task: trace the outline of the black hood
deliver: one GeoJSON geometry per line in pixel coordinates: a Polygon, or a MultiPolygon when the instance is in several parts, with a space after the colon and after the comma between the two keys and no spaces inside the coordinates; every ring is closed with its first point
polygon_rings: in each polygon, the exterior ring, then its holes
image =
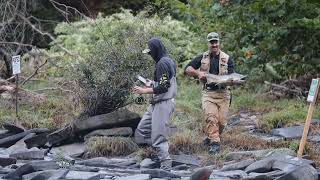
{"type": "Polygon", "coordinates": [[[165,47],[162,42],[158,39],[157,38],[153,38],[148,41],[148,46],[151,51],[149,52],[151,53],[149,53],[154,60],[156,62],[157,62],[163,57],[167,56],[167,52],[165,47]]]}

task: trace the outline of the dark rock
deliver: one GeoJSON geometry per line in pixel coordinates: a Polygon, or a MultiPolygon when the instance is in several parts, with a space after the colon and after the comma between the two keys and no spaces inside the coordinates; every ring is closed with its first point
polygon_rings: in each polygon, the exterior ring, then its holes
{"type": "Polygon", "coordinates": [[[61,155],[61,154],[65,156],[76,157],[82,156],[85,151],[86,148],[84,143],[72,143],[74,144],[65,145],[57,147],[52,148],[50,151],[50,153],[51,153],[55,156],[59,154],[61,155]]]}
{"type": "Polygon", "coordinates": [[[151,178],[181,178],[181,176],[175,174],[161,169],[149,169],[145,170],[141,170],[141,173],[144,174],[150,174],[151,178]]]}
{"type": "Polygon", "coordinates": [[[248,160],[244,160],[239,162],[226,165],[225,164],[221,170],[222,171],[240,170],[244,170],[246,167],[255,162],[255,160],[251,159],[246,159],[248,160]]]}
{"type": "Polygon", "coordinates": [[[62,145],[63,143],[72,142],[74,141],[75,137],[75,136],[72,125],[68,125],[54,132],[49,134],[47,137],[47,138],[49,145],[54,146],[62,145]]]}
{"type": "Polygon", "coordinates": [[[43,160],[44,158],[44,152],[41,150],[36,150],[30,149],[30,150],[18,152],[10,154],[10,156],[8,157],[10,157],[22,160],[43,160]]]}
{"type": "Polygon", "coordinates": [[[172,159],[172,165],[175,166],[183,164],[191,165],[196,166],[200,166],[200,159],[196,156],[190,155],[186,155],[183,154],[179,155],[170,155],[170,156],[172,159]]]}
{"type": "Polygon", "coordinates": [[[33,172],[35,171],[31,165],[26,164],[24,165],[23,165],[12,172],[11,172],[8,174],[2,177],[3,178],[5,179],[20,180],[24,174],[28,174],[33,172]]]}
{"type": "Polygon", "coordinates": [[[153,161],[149,158],[148,158],[144,159],[144,160],[140,162],[140,167],[143,168],[147,168],[151,169],[160,167],[159,166],[159,163],[153,161]]]}
{"type": "Polygon", "coordinates": [[[191,175],[190,180],[208,180],[212,172],[212,170],[207,168],[202,168],[198,170],[191,175]]]}
{"type": "Polygon", "coordinates": [[[75,171],[69,171],[65,177],[65,179],[74,180],[100,180],[100,173],[92,172],[75,171]]]}
{"type": "Polygon", "coordinates": [[[245,172],[248,173],[254,172],[259,173],[264,173],[269,172],[272,168],[273,164],[275,161],[274,159],[270,159],[266,158],[268,159],[262,159],[264,160],[257,161],[253,163],[247,167],[245,168],[245,172]]]}
{"type": "Polygon", "coordinates": [[[239,161],[244,159],[253,158],[263,158],[271,154],[278,153],[280,153],[290,155],[294,155],[296,154],[293,150],[285,148],[281,149],[271,149],[261,150],[249,151],[245,151],[231,152],[226,155],[226,161],[233,161],[231,160],[239,161]]]}
{"type": "Polygon", "coordinates": [[[6,168],[4,168],[0,167],[0,177],[1,179],[1,175],[6,174],[8,174],[14,171],[14,169],[6,168]]]}
{"type": "Polygon", "coordinates": [[[129,160],[130,159],[110,159],[103,157],[96,157],[98,158],[94,158],[77,162],[77,164],[89,166],[102,167],[109,167],[111,168],[116,167],[120,167],[117,164],[125,162],[129,160]]]}
{"type": "Polygon", "coordinates": [[[85,166],[79,165],[72,165],[74,166],[69,166],[68,169],[74,171],[79,171],[94,172],[99,172],[100,170],[100,168],[94,167],[85,166]]]}
{"type": "Polygon", "coordinates": [[[290,126],[292,127],[281,128],[273,129],[271,132],[271,134],[283,137],[287,139],[290,139],[301,138],[303,132],[304,126],[290,126]]]}
{"type": "Polygon", "coordinates": [[[77,132],[86,132],[99,129],[105,129],[117,127],[131,127],[135,130],[141,118],[139,114],[130,111],[126,109],[122,108],[123,109],[118,109],[110,113],[95,116],[86,118],[79,118],[74,121],[74,125],[76,133],[77,132]]]}
{"type": "Polygon", "coordinates": [[[302,166],[298,166],[293,170],[282,176],[276,179],[279,180],[301,180],[302,177],[303,179],[304,180],[316,180],[318,179],[318,175],[317,170],[312,167],[313,166],[308,165],[304,165],[302,166]]]}
{"type": "Polygon", "coordinates": [[[10,131],[7,130],[0,130],[0,139],[8,137],[13,135],[17,133],[8,132],[10,131]]]}
{"type": "Polygon", "coordinates": [[[24,137],[30,133],[31,132],[29,132],[25,131],[27,132],[22,132],[18,134],[13,135],[5,138],[0,139],[0,147],[5,147],[7,148],[11,146],[24,137]]]}
{"type": "Polygon", "coordinates": [[[278,153],[271,155],[266,158],[272,159],[276,160],[275,161],[272,166],[272,169],[286,171],[284,172],[288,172],[294,169],[295,169],[296,166],[300,166],[309,165],[315,166],[314,162],[310,160],[300,158],[292,156],[279,153],[278,153]]]}
{"type": "Polygon", "coordinates": [[[47,134],[51,132],[52,132],[52,131],[46,128],[35,128],[28,131],[32,132],[30,133],[42,134],[43,133],[47,133],[47,134]]]}
{"type": "Polygon", "coordinates": [[[65,176],[68,172],[68,170],[44,170],[46,171],[41,171],[28,174],[24,175],[23,178],[23,179],[30,180],[56,180],[64,178],[65,176]]]}
{"type": "Polygon", "coordinates": [[[1,157],[0,155],[0,166],[4,167],[12,164],[15,164],[17,160],[15,158],[5,157],[1,157]]]}
{"type": "Polygon", "coordinates": [[[278,170],[274,171],[273,171],[265,173],[256,173],[254,172],[250,173],[248,177],[244,178],[244,180],[272,180],[285,174],[285,172],[278,170]]]}
{"type": "Polygon", "coordinates": [[[131,166],[130,167],[133,165],[137,164],[137,160],[132,158],[128,159],[126,160],[128,161],[118,163],[115,165],[125,167],[131,166]]]}
{"type": "Polygon", "coordinates": [[[25,131],[24,128],[18,126],[13,124],[8,123],[4,123],[3,126],[3,127],[9,131],[10,132],[17,134],[25,131]]]}
{"type": "Polygon", "coordinates": [[[220,179],[224,178],[237,179],[242,179],[248,176],[244,171],[240,170],[235,170],[233,171],[213,171],[210,177],[210,180],[213,179],[213,180],[217,179],[221,178],[220,179]]]}
{"type": "Polygon", "coordinates": [[[47,142],[47,135],[49,134],[45,133],[41,133],[43,134],[36,135],[32,137],[28,138],[27,137],[24,141],[28,149],[32,148],[33,147],[43,147],[47,142]]]}
{"type": "Polygon", "coordinates": [[[59,168],[59,164],[58,166],[57,162],[53,161],[39,160],[35,161],[31,161],[26,163],[30,165],[37,171],[52,170],[60,169],[59,168]]]}
{"type": "Polygon", "coordinates": [[[6,149],[5,152],[8,154],[10,154],[21,151],[26,151],[27,149],[27,147],[24,141],[25,139],[35,136],[35,133],[30,133],[28,134],[24,137],[18,141],[13,145],[6,149]]]}
{"type": "Polygon", "coordinates": [[[148,180],[150,179],[150,175],[148,174],[137,174],[139,175],[134,175],[123,177],[118,177],[114,179],[116,180],[148,180]]]}
{"type": "Polygon", "coordinates": [[[85,136],[85,139],[87,139],[93,136],[120,136],[127,137],[132,136],[132,134],[133,132],[131,127],[119,127],[121,128],[105,129],[96,130],[92,132],[91,132],[85,136]]]}
{"type": "Polygon", "coordinates": [[[188,165],[184,164],[183,164],[181,165],[180,165],[173,167],[173,170],[179,170],[177,171],[182,170],[186,170],[190,168],[188,165]]]}

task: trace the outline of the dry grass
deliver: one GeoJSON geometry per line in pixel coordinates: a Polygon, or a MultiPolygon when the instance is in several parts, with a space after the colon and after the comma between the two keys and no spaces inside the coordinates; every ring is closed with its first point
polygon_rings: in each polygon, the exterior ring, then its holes
{"type": "Polygon", "coordinates": [[[169,142],[170,140],[170,153],[174,154],[178,154],[181,152],[186,154],[190,154],[202,152],[206,150],[206,147],[203,145],[201,137],[199,133],[195,131],[186,130],[182,132],[178,132],[171,137],[170,136],[169,142]]]}
{"type": "Polygon", "coordinates": [[[88,140],[88,141],[86,145],[87,152],[89,157],[110,156],[119,156],[128,155],[138,150],[138,145],[134,142],[133,142],[131,138],[117,137],[93,137],[88,140]]]}
{"type": "Polygon", "coordinates": [[[141,160],[148,158],[153,159],[157,157],[157,154],[155,149],[150,146],[145,146],[147,147],[140,148],[137,153],[137,157],[141,160]]]}
{"type": "Polygon", "coordinates": [[[269,147],[269,146],[268,142],[255,137],[253,137],[247,134],[243,134],[243,132],[239,129],[234,129],[230,131],[222,134],[223,145],[226,146],[227,146],[231,149],[236,150],[250,150],[265,149],[269,147]]]}

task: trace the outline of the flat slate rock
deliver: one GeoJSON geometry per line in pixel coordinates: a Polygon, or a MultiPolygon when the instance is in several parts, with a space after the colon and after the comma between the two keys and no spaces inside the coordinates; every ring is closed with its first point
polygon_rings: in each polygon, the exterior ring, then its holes
{"type": "Polygon", "coordinates": [[[221,170],[222,171],[238,170],[243,170],[250,165],[256,161],[253,159],[248,159],[246,160],[245,160],[238,162],[226,165],[223,166],[221,170]]]}
{"type": "Polygon", "coordinates": [[[5,167],[12,164],[16,164],[17,160],[16,158],[6,157],[1,157],[0,155],[0,166],[5,167]]]}
{"type": "Polygon", "coordinates": [[[134,175],[123,177],[117,177],[113,180],[148,180],[152,177],[148,174],[137,174],[139,175],[134,175]]]}
{"type": "Polygon", "coordinates": [[[273,129],[271,132],[272,135],[280,136],[285,138],[288,139],[292,139],[301,138],[301,137],[303,133],[304,126],[290,126],[292,127],[281,128],[273,129]]]}
{"type": "Polygon", "coordinates": [[[50,151],[53,155],[61,154],[65,156],[76,157],[80,156],[85,152],[86,146],[84,143],[72,143],[74,144],[70,144],[57,147],[53,147],[50,151]]]}
{"type": "Polygon", "coordinates": [[[63,169],[59,170],[51,170],[39,171],[24,175],[22,177],[23,180],[58,180],[64,178],[65,176],[68,172],[68,170],[64,170],[63,169]]]}
{"type": "Polygon", "coordinates": [[[44,152],[41,150],[34,150],[30,149],[30,150],[18,152],[10,154],[9,157],[15,158],[21,160],[43,160],[44,158],[44,152]]]}
{"type": "Polygon", "coordinates": [[[34,169],[31,165],[26,164],[24,165],[23,165],[19,167],[15,170],[4,176],[2,177],[5,179],[21,179],[23,175],[28,174],[36,171],[34,169]]]}
{"type": "Polygon", "coordinates": [[[160,169],[149,169],[145,170],[141,170],[141,173],[144,174],[150,174],[151,178],[181,178],[181,176],[176,174],[172,173],[171,172],[160,169]]]}
{"type": "Polygon", "coordinates": [[[5,123],[4,122],[3,127],[6,129],[10,132],[15,133],[17,134],[25,131],[25,129],[16,125],[9,123],[5,123]]]}
{"type": "Polygon", "coordinates": [[[73,123],[74,128],[75,132],[82,133],[80,132],[86,131],[84,132],[100,129],[105,129],[117,127],[131,127],[134,129],[136,128],[141,118],[139,114],[130,111],[124,108],[121,108],[107,114],[103,114],[95,116],[83,118],[76,119],[73,123]]]}
{"type": "Polygon", "coordinates": [[[127,137],[132,136],[133,132],[131,127],[119,127],[121,128],[104,129],[96,130],[91,132],[85,136],[85,139],[89,138],[93,136],[118,136],[127,137]]]}
{"type": "Polygon", "coordinates": [[[0,147],[4,147],[7,148],[13,145],[18,141],[30,133],[31,132],[24,131],[26,132],[22,132],[8,137],[0,139],[0,147]]]}
{"type": "Polygon", "coordinates": [[[181,154],[183,155],[170,155],[170,158],[171,156],[173,163],[172,161],[173,166],[182,165],[180,164],[185,164],[189,165],[198,166],[199,168],[200,164],[200,160],[199,157],[191,155],[187,155],[181,154]]]}
{"type": "Polygon", "coordinates": [[[32,137],[26,138],[24,141],[28,149],[32,148],[33,147],[43,147],[47,142],[48,141],[47,138],[48,133],[42,133],[37,135],[36,135],[32,137]]]}
{"type": "Polygon", "coordinates": [[[74,180],[100,180],[100,173],[92,172],[75,171],[69,171],[65,177],[65,179],[74,180]]]}

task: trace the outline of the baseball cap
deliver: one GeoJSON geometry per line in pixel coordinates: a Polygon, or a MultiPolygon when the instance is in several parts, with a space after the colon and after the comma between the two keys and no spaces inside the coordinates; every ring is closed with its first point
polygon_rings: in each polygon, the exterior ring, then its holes
{"type": "Polygon", "coordinates": [[[219,41],[219,34],[215,32],[210,32],[207,36],[207,41],[210,41],[215,40],[219,41]]]}

